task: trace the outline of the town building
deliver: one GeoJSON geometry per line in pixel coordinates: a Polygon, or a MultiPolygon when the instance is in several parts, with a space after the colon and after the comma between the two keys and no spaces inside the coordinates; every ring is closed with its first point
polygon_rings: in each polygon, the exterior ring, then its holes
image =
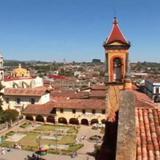
{"type": "Polygon", "coordinates": [[[48,88],[42,87],[38,87],[34,88],[4,88],[3,99],[4,99],[3,104],[3,109],[15,109],[20,112],[21,112],[25,109],[27,105],[32,104],[42,104],[46,103],[50,101],[50,97],[49,90],[46,89],[48,88]]]}
{"type": "Polygon", "coordinates": [[[154,79],[154,81],[150,80],[145,80],[144,92],[153,100],[155,101],[153,102],[160,102],[160,82],[156,82],[154,79]]]}
{"type": "Polygon", "coordinates": [[[43,79],[39,77],[31,78],[33,77],[16,77],[8,76],[3,78],[5,79],[2,81],[2,85],[6,87],[7,88],[32,88],[39,87],[43,86],[43,79]]]}
{"type": "Polygon", "coordinates": [[[59,123],[68,124],[78,124],[91,125],[95,123],[100,124],[104,123],[105,121],[105,110],[106,106],[105,101],[105,87],[103,86],[94,86],[96,87],[91,87],[90,91],[76,92],[72,90],[64,90],[54,91],[54,89],[51,93],[51,101],[47,103],[39,105],[33,104],[28,105],[26,109],[23,112],[24,115],[26,119],[31,120],[35,120],[43,122],[59,123]]]}
{"type": "Polygon", "coordinates": [[[10,76],[7,76],[3,78],[3,82],[2,80],[1,83],[4,87],[1,91],[2,94],[3,102],[2,106],[4,110],[9,109],[15,109],[20,113],[25,109],[27,105],[32,104],[42,104],[46,103],[50,101],[50,89],[43,86],[43,79],[39,77],[32,78],[30,75],[30,72],[26,69],[21,67],[21,65],[19,65],[19,67],[13,70],[10,76]]]}

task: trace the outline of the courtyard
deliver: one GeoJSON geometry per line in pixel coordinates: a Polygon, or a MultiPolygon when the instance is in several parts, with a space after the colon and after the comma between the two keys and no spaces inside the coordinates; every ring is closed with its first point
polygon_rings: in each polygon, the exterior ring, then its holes
{"type": "Polygon", "coordinates": [[[74,126],[55,125],[45,124],[47,125],[41,124],[34,124],[27,122],[26,122],[15,130],[16,131],[11,131],[4,136],[3,141],[1,145],[3,147],[7,147],[12,148],[18,146],[23,149],[25,150],[36,151],[40,148],[44,146],[47,148],[48,152],[52,153],[61,152],[65,154],[76,151],[83,146],[83,144],[77,143],[76,140],[76,136],[78,132],[78,127],[74,126]]]}
{"type": "Polygon", "coordinates": [[[35,152],[39,150],[40,148],[44,148],[48,150],[48,153],[65,155],[69,155],[75,152],[79,154],[85,154],[93,152],[95,143],[91,142],[88,140],[90,136],[97,135],[102,135],[99,130],[92,129],[91,126],[84,126],[68,125],[50,124],[34,123],[27,121],[25,123],[2,136],[2,142],[0,145],[2,147],[13,148],[30,151],[35,152]]]}

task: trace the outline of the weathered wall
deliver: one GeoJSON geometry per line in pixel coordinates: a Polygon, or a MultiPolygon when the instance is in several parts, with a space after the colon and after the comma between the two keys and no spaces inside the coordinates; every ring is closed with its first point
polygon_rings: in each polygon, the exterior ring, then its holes
{"type": "Polygon", "coordinates": [[[119,113],[118,124],[118,128],[116,152],[116,160],[135,160],[136,158],[136,137],[135,118],[135,97],[131,92],[127,91],[122,91],[120,94],[120,100],[119,113]]]}

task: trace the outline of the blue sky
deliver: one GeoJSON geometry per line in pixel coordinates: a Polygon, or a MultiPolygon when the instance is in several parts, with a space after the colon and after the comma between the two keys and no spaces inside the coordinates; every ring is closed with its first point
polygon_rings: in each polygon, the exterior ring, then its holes
{"type": "Polygon", "coordinates": [[[153,61],[160,62],[160,6],[160,0],[82,0],[0,0],[0,49],[5,59],[30,60],[52,60],[61,61],[65,58],[68,61],[91,61],[92,58],[99,58],[104,60],[104,50],[102,46],[103,42],[110,33],[112,26],[113,17],[117,16],[120,22],[120,26],[127,39],[131,41],[130,58],[131,61],[153,61]]]}

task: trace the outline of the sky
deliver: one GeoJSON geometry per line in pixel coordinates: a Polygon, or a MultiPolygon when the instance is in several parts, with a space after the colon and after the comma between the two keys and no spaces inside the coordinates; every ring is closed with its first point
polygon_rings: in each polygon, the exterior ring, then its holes
{"type": "Polygon", "coordinates": [[[74,61],[90,61],[95,58],[100,58],[103,62],[105,58],[104,53],[103,43],[111,31],[112,27],[113,17],[115,16],[118,18],[120,27],[126,38],[131,42],[130,55],[130,62],[143,61],[160,62],[160,0],[0,0],[0,51],[4,57],[4,59],[29,60],[61,61],[66,60],[67,62],[74,61]]]}

